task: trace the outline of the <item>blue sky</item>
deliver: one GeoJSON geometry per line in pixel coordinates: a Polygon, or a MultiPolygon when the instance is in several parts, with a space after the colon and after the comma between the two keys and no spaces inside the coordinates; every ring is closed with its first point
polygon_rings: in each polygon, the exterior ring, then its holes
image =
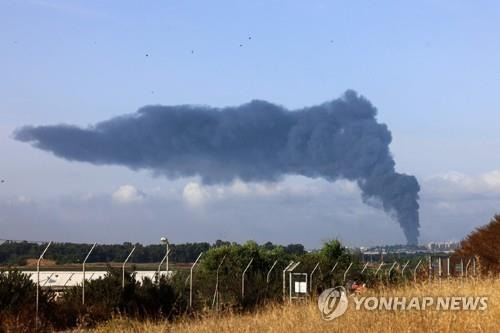
{"type": "Polygon", "coordinates": [[[11,139],[11,132],[20,125],[65,123],[85,126],[118,115],[130,113],[147,104],[205,104],[213,106],[237,105],[259,98],[293,108],[314,105],[337,97],[347,89],[354,89],[369,99],[379,110],[378,120],[387,124],[393,135],[391,147],[399,171],[417,176],[421,184],[421,241],[458,239],[497,213],[500,202],[500,147],[498,82],[500,78],[499,3],[492,1],[417,2],[351,1],[150,1],[146,3],[131,1],[4,1],[0,2],[0,152],[0,176],[8,181],[0,187],[0,238],[31,239],[37,237],[76,241],[129,241],[155,242],[161,232],[172,234],[173,241],[208,240],[224,237],[240,241],[250,238],[280,242],[302,242],[312,247],[329,237],[338,237],[354,245],[401,242],[405,241],[397,225],[386,215],[362,204],[356,189],[347,184],[333,184],[294,177],[263,190],[259,184],[236,184],[220,190],[226,194],[217,197],[217,189],[202,187],[196,179],[170,180],[152,177],[147,171],[135,172],[119,167],[100,167],[64,161],[11,139]],[[120,189],[138,200],[116,204],[120,189]],[[121,230],[116,234],[107,234],[100,229],[103,224],[121,230]],[[344,211],[343,200],[350,200],[355,213],[344,211]],[[135,227],[140,219],[148,220],[147,228],[135,227]],[[286,232],[282,220],[290,219],[291,231],[286,232]],[[265,215],[267,209],[277,210],[275,219],[265,215]],[[187,199],[191,192],[201,200],[187,199]],[[126,210],[137,212],[132,219],[126,210]]]}

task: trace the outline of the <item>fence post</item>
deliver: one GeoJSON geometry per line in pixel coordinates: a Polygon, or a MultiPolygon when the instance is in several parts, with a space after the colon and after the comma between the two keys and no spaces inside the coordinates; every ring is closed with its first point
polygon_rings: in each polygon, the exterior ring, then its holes
{"type": "Polygon", "coordinates": [[[314,268],[310,274],[310,285],[309,289],[311,293],[311,297],[313,294],[312,292],[313,288],[312,290],[313,275],[319,266],[319,262],[318,261],[314,268]]]}
{"type": "Polygon", "coordinates": [[[289,268],[294,264],[294,261],[291,261],[285,268],[283,271],[283,301],[285,301],[286,297],[286,273],[289,268]]]}
{"type": "Polygon", "coordinates": [[[345,283],[346,277],[347,274],[353,264],[353,262],[351,262],[348,267],[344,273],[343,280],[343,284],[345,283]]]}
{"type": "Polygon", "coordinates": [[[335,265],[333,267],[330,271],[330,274],[334,272],[338,264],[338,261],[336,261],[335,265]]]}
{"type": "Polygon", "coordinates": [[[168,240],[167,238],[163,238],[166,245],[166,275],[168,279],[169,272],[169,255],[170,251],[169,246],[170,245],[168,240]]]}
{"type": "Polygon", "coordinates": [[[195,266],[199,260],[203,253],[204,252],[201,252],[191,267],[190,272],[190,277],[189,275],[190,282],[190,286],[189,303],[189,308],[192,308],[192,297],[193,279],[193,270],[195,266]]]}
{"type": "MultiPolygon", "coordinates": [[[[292,274],[293,270],[294,270],[299,266],[301,262],[299,261],[300,262],[296,262],[293,266],[288,269],[289,275],[289,300],[291,303],[292,295],[292,274]]],[[[307,279],[307,273],[306,275],[306,279],[307,279]]],[[[306,280],[306,285],[307,285],[307,281],[306,280]]]]}
{"type": "Polygon", "coordinates": [[[447,277],[449,280],[450,276],[450,257],[447,257],[447,277]]]}
{"type": "Polygon", "coordinates": [[[382,261],[379,266],[375,272],[374,274],[376,278],[378,272],[379,272],[383,265],[385,265],[384,261],[383,263],[382,261]]]}
{"type": "Polygon", "coordinates": [[[465,272],[465,276],[467,279],[468,275],[468,269],[471,262],[471,259],[469,259],[466,265],[465,272]]]}
{"type": "Polygon", "coordinates": [[[416,266],[414,270],[414,280],[415,284],[417,281],[416,277],[416,273],[418,269],[418,268],[420,265],[422,261],[422,259],[420,259],[416,266]]]}
{"type": "Polygon", "coordinates": [[[433,271],[432,262],[432,257],[430,254],[429,259],[429,284],[432,280],[433,271]]]}
{"type": "Polygon", "coordinates": [[[402,273],[402,277],[404,277],[404,272],[410,261],[409,260],[403,265],[401,275],[402,273]]]}
{"type": "Polygon", "coordinates": [[[245,275],[247,271],[252,263],[254,259],[255,258],[251,258],[250,262],[248,264],[244,270],[242,274],[242,301],[244,297],[245,278],[245,275]]]}
{"type": "Polygon", "coordinates": [[[363,273],[366,269],[368,265],[368,262],[366,262],[361,272],[362,275],[363,273]]]}
{"type": "Polygon", "coordinates": [[[332,280],[334,281],[333,283],[335,284],[335,281],[333,280],[333,273],[337,267],[339,262],[338,259],[332,268],[329,272],[329,274],[331,274],[332,275],[331,278],[330,283],[332,280]]]}
{"type": "Polygon", "coordinates": [[[266,282],[268,285],[270,278],[270,274],[274,268],[278,261],[279,260],[275,260],[273,264],[269,270],[266,277],[266,282]]]}
{"type": "Polygon", "coordinates": [[[52,242],[53,241],[50,241],[40,256],[37,262],[37,275],[36,294],[36,313],[35,324],[36,330],[38,330],[39,310],[39,288],[40,270],[39,272],[40,267],[40,263],[43,258],[44,255],[50,246],[52,242]]]}
{"type": "Polygon", "coordinates": [[[125,260],[122,266],[122,289],[124,289],[125,285],[125,266],[131,256],[135,250],[136,246],[134,246],[129,254],[125,260]]]}
{"type": "Polygon", "coordinates": [[[86,262],[96,245],[96,243],[93,244],[93,245],[86,256],[82,264],[82,270],[83,274],[82,281],[82,304],[85,304],[85,281],[86,283],[85,274],[85,266],[86,262]]]}
{"type": "Polygon", "coordinates": [[[440,257],[438,257],[438,272],[439,282],[441,282],[442,272],[442,258],[440,257]]]}
{"type": "MultiPolygon", "coordinates": [[[[170,252],[170,249],[167,254],[163,257],[159,264],[156,275],[159,283],[161,267],[164,261],[167,259],[170,252]]],[[[168,271],[167,269],[166,276],[168,279],[168,271]]]]}
{"type": "Polygon", "coordinates": [[[390,277],[391,273],[395,266],[396,266],[397,262],[395,261],[392,265],[388,272],[387,280],[388,284],[390,281],[390,277]]]}
{"type": "Polygon", "coordinates": [[[213,308],[215,304],[216,307],[217,312],[219,308],[218,284],[219,286],[219,271],[226,257],[226,255],[224,255],[216,271],[216,284],[214,296],[212,304],[212,308],[213,308]]]}

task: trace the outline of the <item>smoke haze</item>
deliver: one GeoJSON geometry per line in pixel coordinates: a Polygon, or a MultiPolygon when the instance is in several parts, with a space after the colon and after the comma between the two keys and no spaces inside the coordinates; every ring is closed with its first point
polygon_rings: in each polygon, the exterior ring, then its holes
{"type": "Polygon", "coordinates": [[[30,143],[34,146],[68,160],[86,162],[98,165],[112,164],[125,166],[134,170],[145,169],[170,178],[200,176],[203,182],[208,184],[225,183],[238,179],[249,182],[278,181],[283,175],[296,174],[314,178],[319,177],[332,181],[341,178],[356,181],[362,191],[363,199],[366,203],[378,206],[393,216],[399,223],[409,244],[417,244],[419,234],[418,193],[420,188],[415,176],[397,173],[389,148],[391,134],[386,125],[378,123],[376,119],[377,111],[368,100],[353,91],[347,91],[341,98],[315,106],[292,111],[268,102],[256,100],[236,107],[216,108],[205,106],[182,105],[178,106],[145,106],[133,114],[112,118],[87,128],[65,125],[39,126],[25,126],[15,131],[14,136],[17,140],[30,143]]]}

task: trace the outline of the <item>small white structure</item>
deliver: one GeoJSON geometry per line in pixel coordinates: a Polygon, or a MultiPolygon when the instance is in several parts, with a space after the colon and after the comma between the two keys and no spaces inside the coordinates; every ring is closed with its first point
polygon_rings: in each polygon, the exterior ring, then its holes
{"type": "Polygon", "coordinates": [[[299,294],[303,294],[307,293],[307,283],[303,281],[301,282],[296,281],[295,280],[294,285],[295,283],[294,288],[295,293],[299,294]]]}
{"type": "Polygon", "coordinates": [[[308,273],[299,273],[289,272],[289,298],[290,302],[294,300],[303,300],[307,299],[308,295],[308,273]]]}
{"type": "MultiPolygon", "coordinates": [[[[83,271],[40,271],[40,287],[45,288],[62,289],[81,285],[83,280],[83,271]]],[[[157,271],[134,271],[135,280],[141,283],[146,278],[154,280],[156,276],[166,276],[170,278],[174,275],[174,271],[168,271],[168,273],[164,271],[159,272],[157,271]]],[[[85,277],[86,281],[96,280],[100,278],[104,278],[108,272],[106,271],[87,271],[85,277]]],[[[33,282],[36,283],[37,279],[36,271],[21,271],[21,273],[28,275],[33,282]]]]}

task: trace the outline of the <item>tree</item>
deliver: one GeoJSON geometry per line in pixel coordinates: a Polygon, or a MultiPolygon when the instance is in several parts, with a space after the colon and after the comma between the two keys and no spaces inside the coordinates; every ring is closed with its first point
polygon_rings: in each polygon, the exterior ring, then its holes
{"type": "Polygon", "coordinates": [[[346,253],[345,249],[337,239],[334,239],[329,241],[324,242],[323,246],[320,251],[320,254],[323,262],[326,266],[333,267],[337,261],[342,255],[346,253]]]}
{"type": "Polygon", "coordinates": [[[461,243],[460,248],[456,251],[456,255],[464,257],[477,257],[479,261],[479,266],[482,273],[500,273],[500,215],[496,215],[488,224],[477,229],[466,237],[461,243]]]}
{"type": "Polygon", "coordinates": [[[289,254],[298,255],[302,255],[306,252],[303,245],[301,244],[290,244],[285,247],[285,252],[289,254]]]}

